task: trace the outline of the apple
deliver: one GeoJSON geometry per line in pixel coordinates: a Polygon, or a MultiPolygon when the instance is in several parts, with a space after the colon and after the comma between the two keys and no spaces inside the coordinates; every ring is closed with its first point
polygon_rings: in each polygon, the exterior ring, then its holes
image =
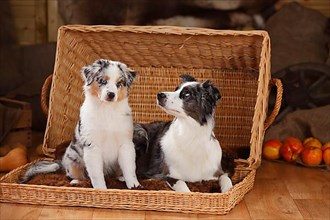
{"type": "Polygon", "coordinates": [[[275,139],[271,139],[267,141],[266,141],[263,146],[263,150],[262,153],[264,158],[270,160],[275,160],[280,158],[280,154],[279,152],[282,145],[282,144],[279,140],[275,139]]]}
{"type": "Polygon", "coordinates": [[[301,154],[301,158],[303,163],[309,166],[316,166],[320,164],[321,164],[322,160],[322,150],[320,148],[316,147],[307,147],[306,149],[305,147],[301,154]]]}
{"type": "Polygon", "coordinates": [[[325,164],[330,166],[330,142],[328,142],[324,144],[323,147],[323,160],[325,164]]]}
{"type": "Polygon", "coordinates": [[[288,137],[283,141],[283,145],[280,150],[280,154],[284,160],[288,161],[289,162],[293,162],[297,160],[300,154],[304,148],[302,143],[298,138],[292,137],[288,137]]]}
{"type": "Polygon", "coordinates": [[[303,144],[305,148],[308,147],[317,147],[321,149],[322,148],[322,144],[317,138],[313,137],[308,137],[310,138],[306,138],[303,143],[303,144]]]}
{"type": "Polygon", "coordinates": [[[325,149],[330,148],[330,142],[326,142],[323,146],[322,149],[325,150],[325,149]]]}

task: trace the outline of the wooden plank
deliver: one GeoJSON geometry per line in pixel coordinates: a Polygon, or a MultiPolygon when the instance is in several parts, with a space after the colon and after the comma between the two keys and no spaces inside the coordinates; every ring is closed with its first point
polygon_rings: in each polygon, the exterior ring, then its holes
{"type": "Polygon", "coordinates": [[[183,219],[183,220],[187,219],[191,220],[192,219],[198,219],[197,215],[195,214],[176,213],[161,212],[151,211],[147,211],[146,214],[145,219],[148,220],[156,220],[160,219],[160,215],[162,220],[170,220],[183,219]]]}
{"type": "Polygon", "coordinates": [[[12,112],[13,111],[17,109],[21,111],[19,117],[15,123],[15,124],[12,125],[12,129],[11,130],[23,128],[31,128],[32,124],[32,112],[31,108],[30,103],[25,102],[17,100],[5,98],[0,97],[0,104],[1,104],[9,108],[13,108],[12,112]]]}
{"type": "Polygon", "coordinates": [[[43,207],[41,206],[36,206],[21,204],[1,203],[0,204],[0,219],[3,220],[9,220],[13,219],[17,220],[24,219],[38,219],[39,216],[43,207]]]}
{"type": "Polygon", "coordinates": [[[44,206],[42,210],[38,219],[41,220],[56,220],[71,219],[75,219],[84,220],[84,219],[88,220],[92,219],[93,213],[93,208],[89,208],[71,207],[50,206],[44,206]]]}
{"type": "Polygon", "coordinates": [[[58,0],[47,0],[47,7],[48,20],[47,24],[48,30],[48,41],[51,42],[56,42],[57,40],[57,35],[58,29],[63,23],[59,14],[58,9],[58,0]]]}
{"type": "Polygon", "coordinates": [[[35,35],[35,39],[36,43],[42,43],[47,42],[47,17],[46,13],[47,11],[47,7],[46,0],[35,0],[35,26],[36,30],[35,35]]]}
{"type": "Polygon", "coordinates": [[[258,169],[257,173],[257,177],[260,179],[277,179],[281,178],[282,172],[287,169],[286,168],[287,166],[291,166],[291,165],[284,163],[274,162],[263,159],[261,163],[261,165],[258,169]],[[279,169],[274,169],[274,167],[276,167],[279,169]]]}
{"type": "Polygon", "coordinates": [[[23,107],[21,108],[28,108],[30,109],[29,103],[22,101],[14,99],[4,98],[6,97],[0,97],[0,102],[4,103],[9,106],[14,107],[18,106],[18,105],[23,107]]]}
{"type": "Polygon", "coordinates": [[[31,44],[35,44],[35,18],[30,18],[14,17],[14,21],[17,35],[18,36],[18,40],[21,45],[31,44]]]}
{"type": "Polygon", "coordinates": [[[16,18],[20,17],[27,18],[34,18],[36,14],[35,7],[34,5],[16,5],[18,6],[13,6],[11,7],[13,15],[16,18]]]}
{"type": "Polygon", "coordinates": [[[35,19],[33,18],[16,18],[18,17],[14,18],[14,22],[15,22],[16,29],[22,29],[26,30],[35,31],[35,19]]]}
{"type": "Polygon", "coordinates": [[[219,220],[223,219],[234,220],[240,219],[241,220],[249,220],[251,219],[247,208],[246,205],[245,201],[243,199],[238,205],[234,207],[234,209],[230,211],[227,215],[217,216],[219,215],[198,215],[198,219],[214,220],[213,219],[219,220]]]}
{"type": "Polygon", "coordinates": [[[30,128],[32,127],[32,110],[24,109],[26,110],[22,110],[21,115],[15,124],[14,124],[12,129],[30,128]]]}
{"type": "Polygon", "coordinates": [[[289,172],[287,171],[283,172],[283,178],[285,182],[287,188],[290,194],[293,199],[329,199],[330,191],[330,172],[323,169],[317,168],[311,168],[296,166],[291,165],[289,172]],[[297,180],[303,181],[303,184],[297,184],[297,180]]]}
{"type": "Polygon", "coordinates": [[[35,4],[35,0],[10,0],[10,4],[14,6],[34,6],[35,4]]]}
{"type": "Polygon", "coordinates": [[[249,212],[252,219],[303,219],[303,218],[285,186],[284,180],[261,179],[257,179],[255,183],[254,187],[251,192],[246,195],[244,199],[249,212]]]}
{"type": "Polygon", "coordinates": [[[26,29],[17,29],[16,31],[18,39],[19,44],[22,45],[28,45],[35,44],[35,32],[34,30],[26,29]]]}
{"type": "Polygon", "coordinates": [[[144,220],[145,218],[145,212],[143,211],[121,210],[103,209],[95,209],[94,208],[92,220],[103,219],[108,219],[106,220],[115,219],[129,219],[140,220],[138,219],[144,220]]]}
{"type": "Polygon", "coordinates": [[[328,199],[321,200],[315,199],[296,199],[295,202],[301,213],[305,220],[306,219],[330,219],[330,200],[328,199]]]}

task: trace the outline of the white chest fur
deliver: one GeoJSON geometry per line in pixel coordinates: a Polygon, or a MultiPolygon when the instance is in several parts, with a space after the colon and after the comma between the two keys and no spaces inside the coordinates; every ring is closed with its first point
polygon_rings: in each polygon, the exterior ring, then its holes
{"type": "Polygon", "coordinates": [[[185,181],[194,182],[205,180],[215,179],[214,174],[218,171],[221,166],[221,159],[222,153],[219,142],[215,138],[211,137],[212,127],[205,125],[201,126],[194,121],[185,121],[175,120],[169,129],[163,137],[161,141],[162,149],[164,153],[166,163],[169,169],[170,175],[171,177],[185,181]]]}
{"type": "Polygon", "coordinates": [[[81,108],[80,116],[82,124],[81,133],[87,143],[92,143],[93,145],[101,150],[104,163],[109,164],[117,163],[118,153],[120,146],[125,143],[132,142],[133,126],[131,112],[127,99],[125,99],[119,102],[109,103],[101,102],[98,100],[94,100],[93,97],[89,98],[87,97],[81,108]]]}

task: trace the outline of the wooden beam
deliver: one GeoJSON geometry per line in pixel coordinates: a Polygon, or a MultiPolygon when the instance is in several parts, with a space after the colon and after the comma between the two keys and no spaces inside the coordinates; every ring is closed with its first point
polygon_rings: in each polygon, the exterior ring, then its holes
{"type": "Polygon", "coordinates": [[[46,15],[47,9],[47,4],[46,0],[35,0],[35,24],[36,32],[35,39],[36,43],[42,43],[47,42],[47,13],[46,15]]]}
{"type": "Polygon", "coordinates": [[[57,35],[58,29],[63,23],[58,11],[58,0],[47,0],[47,5],[48,23],[47,22],[48,30],[48,41],[51,42],[57,41],[57,35]]]}

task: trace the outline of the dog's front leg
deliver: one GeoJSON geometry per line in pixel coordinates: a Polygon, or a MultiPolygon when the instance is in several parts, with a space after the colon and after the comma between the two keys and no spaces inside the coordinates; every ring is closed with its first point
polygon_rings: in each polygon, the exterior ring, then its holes
{"type": "Polygon", "coordinates": [[[140,185],[137,179],[136,174],[135,155],[135,151],[133,142],[129,142],[131,143],[126,143],[122,144],[119,150],[118,162],[123,174],[123,176],[125,180],[127,188],[132,189],[130,188],[137,187],[140,185]]]}
{"type": "Polygon", "coordinates": [[[102,153],[100,149],[96,146],[90,145],[92,146],[86,147],[84,149],[84,160],[86,167],[87,172],[92,183],[93,188],[100,189],[107,189],[104,176],[103,167],[103,162],[102,153]]]}
{"type": "Polygon", "coordinates": [[[219,178],[219,183],[221,190],[222,194],[223,193],[228,191],[233,187],[231,179],[229,178],[227,173],[222,174],[219,178]]]}
{"type": "Polygon", "coordinates": [[[175,178],[167,177],[166,176],[166,181],[169,187],[173,190],[177,192],[191,192],[185,181],[176,179],[175,178]]]}

